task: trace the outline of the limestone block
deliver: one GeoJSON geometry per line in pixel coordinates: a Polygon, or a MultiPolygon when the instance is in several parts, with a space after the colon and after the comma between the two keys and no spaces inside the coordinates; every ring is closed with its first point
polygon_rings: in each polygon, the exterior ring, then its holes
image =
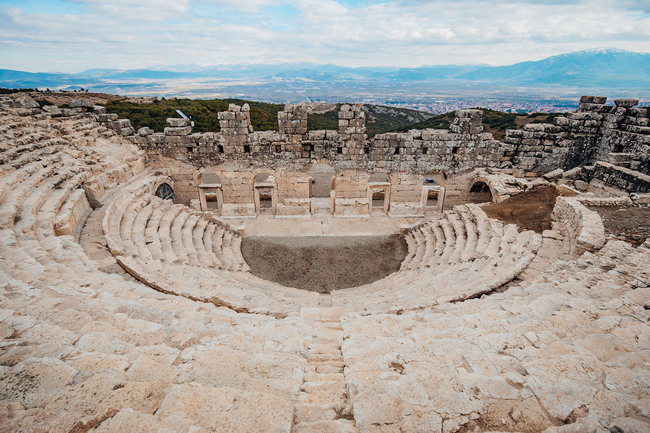
{"type": "Polygon", "coordinates": [[[172,136],[180,136],[189,135],[192,131],[192,130],[191,126],[188,126],[184,127],[165,127],[164,130],[165,135],[172,136]]]}
{"type": "Polygon", "coordinates": [[[558,169],[551,171],[544,174],[543,177],[548,180],[550,180],[558,178],[562,176],[564,172],[562,169],[558,169]]]}
{"type": "Polygon", "coordinates": [[[166,417],[178,415],[195,420],[198,424],[212,431],[245,432],[255,431],[273,432],[290,431],[293,417],[293,403],[286,398],[260,393],[254,393],[226,387],[216,388],[190,384],[174,385],[166,396],[155,415],[166,417]],[[213,416],[227,413],[229,416],[213,416]]]}
{"type": "Polygon", "coordinates": [[[16,101],[20,108],[29,109],[36,108],[40,108],[40,104],[30,97],[26,96],[20,98],[16,101]]]}
{"type": "Polygon", "coordinates": [[[637,99],[615,99],[614,102],[617,108],[618,107],[630,108],[639,104],[639,100],[637,99]]]}
{"type": "Polygon", "coordinates": [[[147,127],[143,127],[138,130],[138,135],[143,136],[148,136],[153,134],[154,132],[151,128],[147,127]]]}
{"type": "Polygon", "coordinates": [[[118,119],[118,115],[114,113],[111,113],[107,114],[98,114],[97,116],[97,120],[100,122],[105,122],[114,121],[118,119]]]}
{"type": "Polygon", "coordinates": [[[67,117],[75,116],[76,115],[81,113],[82,111],[82,109],[78,107],[74,107],[76,108],[64,108],[63,111],[63,115],[67,117]]]}
{"type": "Polygon", "coordinates": [[[31,358],[9,369],[6,369],[0,376],[0,399],[17,402],[26,408],[42,407],[46,404],[65,387],[77,372],[59,360],[50,358],[31,358]]]}
{"type": "Polygon", "coordinates": [[[166,122],[170,127],[186,127],[191,125],[191,120],[187,118],[168,118],[167,117],[166,122]]]}
{"type": "Polygon", "coordinates": [[[579,102],[582,103],[600,104],[604,104],[607,100],[607,97],[595,96],[582,96],[579,102]]]}
{"type": "Polygon", "coordinates": [[[645,108],[633,107],[628,110],[628,114],[635,117],[647,117],[648,115],[647,108],[645,108]]]}
{"type": "Polygon", "coordinates": [[[62,111],[61,110],[58,106],[52,105],[48,105],[43,107],[43,111],[47,112],[48,113],[53,117],[57,117],[62,115],[62,111]]]}
{"type": "Polygon", "coordinates": [[[81,98],[79,99],[75,99],[70,102],[69,106],[73,108],[79,107],[93,109],[94,105],[89,99],[81,98]]]}

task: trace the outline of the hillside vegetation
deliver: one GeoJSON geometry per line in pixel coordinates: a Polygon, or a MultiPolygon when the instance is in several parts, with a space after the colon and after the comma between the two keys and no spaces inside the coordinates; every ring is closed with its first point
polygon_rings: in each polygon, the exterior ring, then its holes
{"type": "Polygon", "coordinates": [[[142,104],[131,102],[112,102],[106,105],[107,112],[117,113],[120,118],[128,118],[136,130],[141,127],[148,126],[157,132],[163,132],[168,117],[179,117],[175,110],[180,110],[186,115],[192,118],[195,123],[193,130],[197,132],[216,132],[220,131],[217,113],[228,109],[228,104],[233,103],[238,105],[249,104],[251,113],[251,122],[255,130],[278,130],[277,113],[283,109],[284,105],[234,99],[215,99],[211,100],[181,99],[171,99],[155,100],[151,103],[142,104]]]}
{"type": "MultiPolygon", "coordinates": [[[[285,108],[283,104],[268,103],[238,99],[176,99],[134,98],[100,93],[80,92],[56,92],[0,88],[0,95],[25,91],[42,105],[53,104],[65,107],[72,100],[80,97],[89,99],[96,104],[105,105],[108,113],[117,113],[120,118],[128,118],[136,130],[142,127],[148,126],[157,132],[163,132],[168,117],[179,117],[175,110],[180,110],[195,122],[193,130],[197,132],[220,132],[217,112],[226,111],[230,103],[241,105],[248,103],[251,109],[251,122],[255,130],[278,130],[277,113],[285,108]]],[[[455,111],[437,115],[410,109],[364,104],[366,115],[366,133],[370,137],[387,132],[403,132],[413,129],[447,129],[455,117],[455,111]]],[[[518,129],[529,123],[552,122],[554,118],[562,114],[535,113],[527,114],[507,113],[484,108],[483,124],[486,131],[492,133],[495,138],[503,139],[506,129],[518,129]]],[[[336,110],[322,114],[309,114],[308,119],[308,130],[338,130],[338,103],[336,110]]]]}
{"type": "MultiPolygon", "coordinates": [[[[239,105],[248,103],[251,108],[251,122],[255,130],[278,130],[277,113],[283,109],[285,105],[233,99],[214,99],[210,100],[180,99],[155,100],[151,103],[139,103],[127,101],[117,101],[109,102],[106,106],[108,112],[117,113],[120,118],[128,118],[136,129],[145,126],[150,126],[156,133],[164,130],[166,117],[179,117],[175,110],[179,109],[185,114],[193,119],[195,123],[194,132],[216,132],[220,131],[217,113],[221,111],[226,111],[230,102],[239,105]]],[[[410,124],[423,121],[433,115],[415,110],[371,105],[365,105],[367,134],[371,136],[410,124]]],[[[339,104],[336,111],[308,116],[308,130],[338,130],[338,112],[339,104]]]]}
{"type": "MultiPolygon", "coordinates": [[[[532,123],[552,123],[553,119],[562,113],[540,113],[522,114],[501,112],[489,109],[482,109],[483,113],[483,125],[486,132],[490,132],[497,139],[503,139],[507,129],[521,129],[525,124],[532,123]]],[[[392,130],[391,132],[404,132],[413,129],[447,129],[452,122],[455,116],[455,111],[434,116],[424,121],[410,124],[392,130]]]]}

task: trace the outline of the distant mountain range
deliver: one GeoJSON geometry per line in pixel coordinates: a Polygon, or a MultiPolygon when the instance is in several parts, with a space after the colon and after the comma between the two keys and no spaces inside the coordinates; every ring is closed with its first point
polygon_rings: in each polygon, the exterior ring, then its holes
{"type": "Polygon", "coordinates": [[[594,88],[650,89],[650,54],[614,49],[597,49],[563,54],[536,61],[529,61],[506,66],[472,65],[442,65],[411,68],[383,67],[365,67],[353,68],[329,64],[295,63],[222,65],[202,67],[193,65],[184,68],[119,70],[115,69],[92,69],[73,74],[57,73],[34,73],[0,69],[0,87],[15,88],[87,89],[101,91],[118,91],[129,94],[129,89],[143,89],[143,83],[159,83],[172,80],[195,80],[199,82],[219,82],[222,86],[232,82],[250,81],[258,85],[266,83],[349,83],[358,82],[382,84],[440,82],[497,84],[504,85],[541,87],[551,85],[594,88]]]}

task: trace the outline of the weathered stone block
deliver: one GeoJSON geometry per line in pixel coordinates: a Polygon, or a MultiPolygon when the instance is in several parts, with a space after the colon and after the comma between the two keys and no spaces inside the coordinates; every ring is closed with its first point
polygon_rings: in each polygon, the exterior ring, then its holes
{"type": "Polygon", "coordinates": [[[617,107],[621,107],[630,108],[635,106],[639,104],[639,100],[637,99],[616,99],[614,102],[617,107]]]}
{"type": "Polygon", "coordinates": [[[98,114],[97,116],[97,120],[100,122],[106,122],[113,121],[118,119],[118,115],[114,113],[111,113],[107,114],[98,114]]]}
{"type": "Polygon", "coordinates": [[[165,135],[172,136],[179,136],[186,135],[190,134],[192,130],[191,126],[187,126],[185,127],[168,127],[164,128],[164,131],[165,135]]]}
{"type": "Polygon", "coordinates": [[[95,106],[94,105],[90,100],[86,99],[75,99],[70,102],[69,106],[73,108],[78,107],[83,108],[87,108],[91,109],[95,106]]]}
{"type": "Polygon", "coordinates": [[[191,125],[191,120],[187,118],[168,118],[167,117],[166,122],[170,127],[186,127],[191,125]]]}
{"type": "Polygon", "coordinates": [[[582,103],[600,104],[604,104],[607,100],[607,97],[595,96],[582,96],[579,102],[582,103]]]}

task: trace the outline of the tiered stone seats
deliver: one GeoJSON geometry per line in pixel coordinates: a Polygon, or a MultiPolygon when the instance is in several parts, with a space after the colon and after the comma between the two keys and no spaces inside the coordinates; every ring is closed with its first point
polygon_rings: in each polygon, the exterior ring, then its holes
{"type": "Polygon", "coordinates": [[[393,429],[401,431],[543,431],[548,433],[598,431],[645,431],[649,424],[644,420],[649,396],[645,359],[650,331],[648,326],[650,290],[650,244],[636,248],[620,241],[611,241],[596,254],[587,253],[575,260],[558,262],[525,286],[512,286],[506,291],[462,302],[441,304],[430,309],[392,314],[350,313],[341,320],[344,336],[342,349],[346,364],[345,376],[357,426],[361,431],[378,432],[393,429]]]}
{"type": "Polygon", "coordinates": [[[383,279],[367,285],[333,292],[333,305],[345,307],[349,310],[361,308],[368,311],[400,311],[467,299],[485,294],[513,280],[533,259],[542,242],[541,235],[528,231],[519,233],[515,225],[505,225],[496,220],[489,219],[477,205],[456,206],[453,211],[447,212],[443,218],[417,225],[406,235],[409,251],[407,258],[399,271],[383,279]]]}
{"type": "Polygon", "coordinates": [[[162,178],[143,169],[141,154],[117,137],[109,138],[86,116],[78,129],[72,119],[9,115],[2,107],[7,98],[0,97],[0,125],[16,125],[3,131],[0,144],[0,430],[43,432],[207,432],[211,431],[376,432],[537,431],[551,433],[649,430],[647,358],[650,332],[650,241],[639,247],[610,239],[600,251],[557,262],[532,279],[511,281],[504,290],[477,297],[484,290],[506,280],[529,261],[540,237],[490,219],[475,205],[460,206],[441,219],[416,226],[408,237],[411,261],[377,285],[333,294],[333,307],[303,307],[307,301],[325,304],[329,296],[294,292],[229,267],[237,261],[238,235],[216,220],[152,196],[151,189],[162,178]],[[83,187],[96,208],[88,220],[127,266],[133,266],[148,285],[106,272],[71,235],[57,235],[55,228],[70,217],[83,187]],[[55,142],[46,137],[53,130],[64,132],[55,142]],[[105,219],[108,237],[100,226],[105,219]]]}
{"type": "MultiPolygon", "coordinates": [[[[98,171],[105,173],[125,164],[131,147],[125,143],[93,160],[91,165],[67,154],[81,149],[69,141],[41,157],[27,158],[29,150],[3,159],[0,240],[0,430],[58,432],[99,430],[110,431],[168,431],[232,431],[245,425],[253,431],[291,430],[294,408],[301,382],[310,330],[299,317],[280,320],[264,315],[249,315],[176,296],[167,296],[137,282],[128,282],[118,276],[101,272],[72,236],[56,236],[53,229],[69,197],[85,179],[98,171]],[[15,164],[23,156],[25,163],[15,164]],[[104,166],[96,168],[97,159],[104,166]]],[[[87,142],[81,148],[87,156],[97,156],[87,142]]]]}
{"type": "Polygon", "coordinates": [[[119,191],[107,206],[102,224],[108,247],[120,265],[129,273],[146,284],[160,291],[231,308],[235,310],[271,314],[278,317],[299,314],[301,306],[317,305],[318,294],[287,287],[261,279],[252,275],[241,254],[241,236],[227,225],[203,213],[192,211],[185,206],[154,197],[153,192],[159,184],[169,180],[164,176],[145,173],[119,191]]]}

